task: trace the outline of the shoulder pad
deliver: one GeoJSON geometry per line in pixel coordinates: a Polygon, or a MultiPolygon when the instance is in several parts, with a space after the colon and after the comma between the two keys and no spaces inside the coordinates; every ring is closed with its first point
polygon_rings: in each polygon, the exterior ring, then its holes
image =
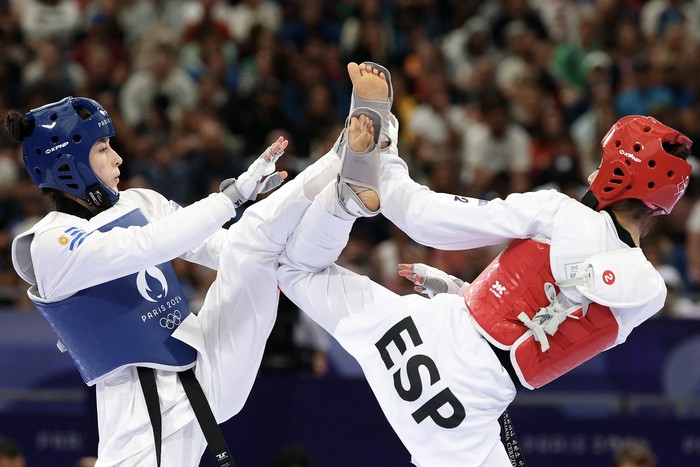
{"type": "Polygon", "coordinates": [[[13,265],[19,276],[25,281],[32,285],[36,285],[36,281],[30,248],[35,232],[55,218],[56,212],[51,212],[33,226],[13,239],[11,249],[11,253],[13,265]]]}
{"type": "Polygon", "coordinates": [[[610,251],[594,255],[582,263],[576,274],[577,283],[576,288],[583,295],[594,302],[605,306],[621,308],[628,308],[642,306],[648,303],[665,291],[665,285],[662,278],[653,266],[646,258],[640,248],[631,248],[610,251]]]}

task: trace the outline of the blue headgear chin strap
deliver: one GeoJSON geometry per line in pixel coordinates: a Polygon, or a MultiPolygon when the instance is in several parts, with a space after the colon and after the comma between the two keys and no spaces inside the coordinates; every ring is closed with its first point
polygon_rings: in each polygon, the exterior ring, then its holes
{"type": "Polygon", "coordinates": [[[96,141],[114,136],[115,132],[111,119],[103,107],[93,99],[77,97],[68,97],[58,101],[32,110],[26,114],[27,123],[34,123],[33,133],[23,139],[23,158],[26,169],[36,185],[42,188],[53,188],[72,195],[98,207],[111,207],[118,199],[120,195],[101,182],[90,166],[89,156],[91,148],[96,141]],[[83,120],[78,113],[77,109],[86,109],[91,116],[83,120]]]}

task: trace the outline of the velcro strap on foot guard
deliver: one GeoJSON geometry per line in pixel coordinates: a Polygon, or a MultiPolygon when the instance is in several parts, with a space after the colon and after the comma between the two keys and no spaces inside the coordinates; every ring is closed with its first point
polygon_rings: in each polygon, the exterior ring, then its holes
{"type": "Polygon", "coordinates": [[[374,127],[374,143],[371,149],[363,153],[356,153],[350,148],[347,138],[342,149],[341,167],[338,177],[337,189],[339,202],[347,212],[356,217],[370,217],[376,215],[379,211],[370,211],[365,205],[353,188],[349,185],[371,190],[379,194],[379,136],[382,124],[380,114],[372,109],[360,107],[351,112],[347,125],[350,125],[350,118],[365,115],[372,120],[374,127]]]}
{"type": "Polygon", "coordinates": [[[392,118],[391,110],[393,103],[393,87],[390,72],[384,67],[374,62],[366,61],[361,65],[368,65],[373,68],[384,74],[388,87],[388,101],[383,101],[373,100],[360,97],[353,90],[351,98],[350,110],[351,114],[355,109],[363,107],[369,108],[378,112],[381,117],[382,124],[381,131],[376,133],[381,135],[380,141],[385,141],[392,142],[390,131],[391,125],[390,119],[392,118]]]}

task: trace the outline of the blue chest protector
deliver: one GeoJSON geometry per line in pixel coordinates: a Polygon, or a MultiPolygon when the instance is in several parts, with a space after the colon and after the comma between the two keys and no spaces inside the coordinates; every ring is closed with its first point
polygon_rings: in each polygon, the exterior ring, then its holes
{"type": "MultiPolygon", "coordinates": [[[[51,303],[33,303],[51,326],[72,357],[84,381],[92,386],[98,379],[120,368],[137,365],[150,368],[180,371],[192,366],[196,359],[196,349],[170,336],[173,332],[190,313],[190,309],[171,264],[167,262],[115,280],[85,289],[66,299],[51,303]]],[[[115,227],[142,226],[147,224],[147,220],[138,208],[102,227],[98,231],[106,232],[115,227]]]]}

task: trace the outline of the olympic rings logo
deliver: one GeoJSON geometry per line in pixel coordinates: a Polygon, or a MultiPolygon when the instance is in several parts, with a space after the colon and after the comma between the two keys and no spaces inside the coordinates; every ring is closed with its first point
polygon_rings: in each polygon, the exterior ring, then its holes
{"type": "Polygon", "coordinates": [[[171,330],[178,326],[181,321],[181,313],[177,310],[172,313],[170,313],[165,317],[161,318],[159,322],[161,327],[171,330]]]}

